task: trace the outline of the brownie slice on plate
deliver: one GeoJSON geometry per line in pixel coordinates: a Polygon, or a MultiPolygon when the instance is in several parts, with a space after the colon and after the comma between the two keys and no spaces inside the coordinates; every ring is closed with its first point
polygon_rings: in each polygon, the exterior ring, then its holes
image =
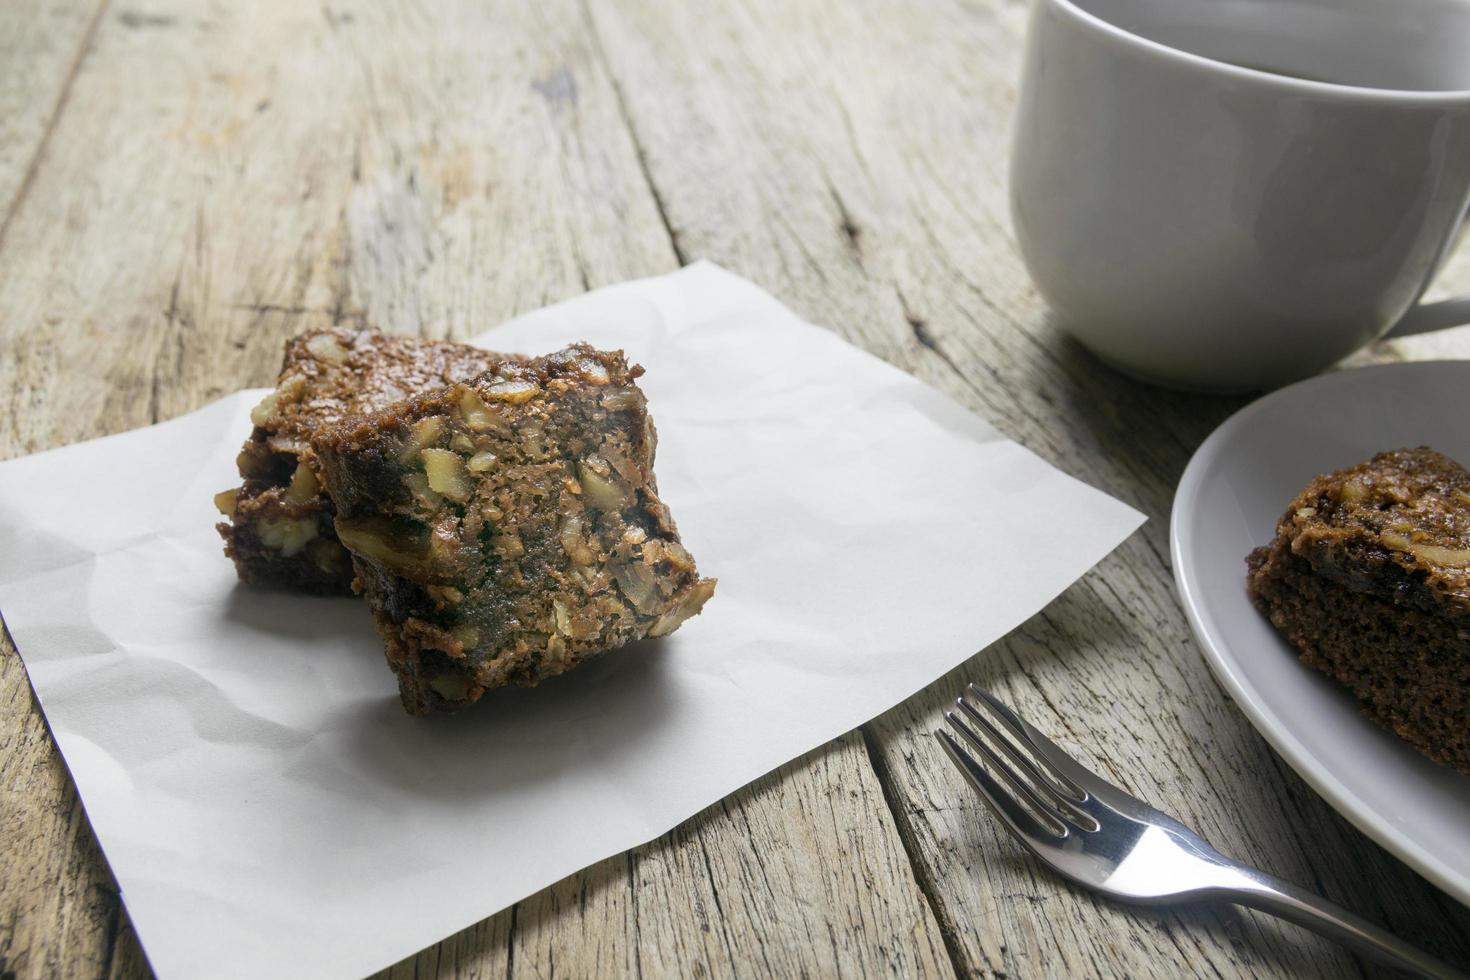
{"type": "Polygon", "coordinates": [[[336,535],[353,554],[360,586],[372,610],[406,709],[415,715],[454,710],[476,701],[486,690],[508,684],[528,686],[641,637],[666,635],[699,610],[714,591],[714,581],[700,578],[657,491],[653,470],[655,435],[637,379],[643,369],[627,366],[622,354],[576,345],[546,357],[501,365],[497,370],[363,418],[344,421],[316,440],[326,485],[336,506],[336,535]]]}
{"type": "Polygon", "coordinates": [[[216,525],[243,581],[321,594],[349,594],[353,573],[349,556],[338,541],[332,523],[334,510],[324,491],[310,439],[325,427],[346,417],[386,407],[395,402],[489,370],[506,361],[507,356],[456,343],[386,335],[366,330],[334,328],[307,332],[288,342],[277,386],[251,413],[254,428],[237,459],[243,486],[216,494],[215,503],[228,520],[216,525]]]}
{"type": "Polygon", "coordinates": [[[1427,446],[1381,453],[1365,463],[1314,479],[1289,505],[1273,541],[1248,556],[1248,592],[1254,604],[1299,651],[1303,661],[1352,689],[1365,715],[1393,731],[1431,759],[1470,774],[1470,472],[1427,446]]]}

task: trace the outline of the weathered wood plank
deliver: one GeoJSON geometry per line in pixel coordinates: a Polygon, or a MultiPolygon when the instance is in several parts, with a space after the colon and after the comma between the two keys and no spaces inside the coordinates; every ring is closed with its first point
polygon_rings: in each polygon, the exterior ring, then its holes
{"type": "MultiPolygon", "coordinates": [[[[583,11],[573,3],[322,6],[309,9],[283,2],[238,9],[162,1],[105,17],[40,168],[0,250],[0,345],[19,356],[0,360],[0,386],[11,400],[0,427],[0,456],[4,457],[171,417],[241,385],[265,383],[274,373],[282,339],[307,325],[349,319],[404,332],[460,336],[592,286],[674,268],[677,260],[583,11]]],[[[601,864],[393,968],[390,975],[543,974],[619,963],[629,970],[676,976],[697,965],[720,975],[759,961],[781,972],[937,975],[950,966],[860,739],[852,735],[719,806],[631,858],[601,864]]],[[[31,807],[57,810],[57,829],[29,817],[0,832],[6,864],[29,852],[45,855],[46,877],[7,880],[0,915],[30,936],[31,960],[81,975],[134,976],[147,971],[131,929],[105,891],[80,953],[66,923],[82,907],[72,894],[93,878],[107,879],[12,652],[7,649],[0,691],[17,707],[9,729],[30,733],[29,753],[6,753],[7,767],[40,767],[42,778],[22,772],[12,784],[31,807]]]]}
{"type": "MultiPolygon", "coordinates": [[[[1193,448],[1241,401],[1177,395],[1140,386],[1103,367],[1054,328],[1019,264],[1009,235],[1003,176],[1023,5],[1009,2],[928,5],[920,17],[902,3],[788,5],[752,2],[696,11],[671,1],[595,7],[597,23],[667,217],[684,255],[710,257],[763,283],[811,317],[940,386],[1055,463],[1135,504],[1152,518],[1145,530],[1027,627],[870,726],[911,847],[965,973],[1026,976],[1339,975],[1356,967],[1340,949],[1258,916],[1216,909],[1143,915],[1099,902],[1039,872],[990,824],[927,734],[964,677],[992,684],[1024,712],[1137,791],[1194,824],[1229,852],[1319,889],[1459,961],[1470,961],[1470,915],[1364,839],[1289,772],[1231,704],[1205,668],[1173,596],[1166,527],[1173,488],[1193,448]]],[[[1358,360],[1404,356],[1429,343],[1470,355],[1470,337],[1464,331],[1382,347],[1358,360]]],[[[1458,256],[1447,272],[1450,287],[1465,267],[1458,256]]]]}
{"type": "Polygon", "coordinates": [[[106,0],[67,0],[61,3],[44,0],[23,0],[0,5],[0,241],[21,197],[41,165],[48,137],[64,110],[72,83],[90,47],[93,35],[107,5],[106,0]]]}

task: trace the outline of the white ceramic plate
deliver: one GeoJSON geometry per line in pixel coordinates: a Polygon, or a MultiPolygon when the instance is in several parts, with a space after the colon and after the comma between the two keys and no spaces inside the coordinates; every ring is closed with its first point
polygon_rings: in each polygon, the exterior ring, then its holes
{"type": "Polygon", "coordinates": [[[1269,540],[1289,501],[1316,475],[1359,462],[1382,450],[1426,444],[1470,466],[1470,361],[1441,361],[1382,366],[1315,377],[1264,397],[1227,419],[1198,449],[1180,481],[1171,518],[1171,551],[1181,600],[1211,667],[1253,724],[1306,781],[1359,828],[1462,903],[1470,904],[1470,778],[1431,762],[1360,715],[1351,696],[1326,677],[1300,664],[1295,654],[1250,604],[1245,593],[1245,555],[1269,540]]]}

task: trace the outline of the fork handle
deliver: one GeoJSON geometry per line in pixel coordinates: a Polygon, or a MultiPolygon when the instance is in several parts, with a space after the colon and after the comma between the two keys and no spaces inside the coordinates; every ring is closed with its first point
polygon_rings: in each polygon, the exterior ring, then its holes
{"type": "Polygon", "coordinates": [[[1436,980],[1470,980],[1470,976],[1433,957],[1349,911],[1301,887],[1251,868],[1239,866],[1249,881],[1229,888],[1223,897],[1232,902],[1272,914],[1357,950],[1381,962],[1436,980]]]}

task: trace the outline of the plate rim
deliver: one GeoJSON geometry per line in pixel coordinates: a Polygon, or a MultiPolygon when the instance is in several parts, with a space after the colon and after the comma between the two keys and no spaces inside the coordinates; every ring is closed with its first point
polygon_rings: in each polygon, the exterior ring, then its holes
{"type": "Polygon", "coordinates": [[[1215,625],[1202,613],[1201,588],[1187,573],[1180,532],[1187,518],[1186,501],[1196,496],[1212,458],[1220,453],[1218,448],[1261,415],[1270,413],[1276,404],[1307,387],[1336,385],[1373,375],[1408,372],[1456,370],[1470,374],[1470,359],[1438,359],[1366,366],[1318,375],[1267,393],[1233,413],[1212,431],[1193,453],[1177,485],[1169,516],[1170,554],[1178,596],[1198,646],[1211,671],[1255,729],[1281,758],[1343,817],[1456,901],[1470,906],[1470,867],[1462,872],[1454,870],[1367,805],[1301,744],[1286,723],[1278,721],[1220,652],[1227,644],[1213,630],[1215,625]]]}

